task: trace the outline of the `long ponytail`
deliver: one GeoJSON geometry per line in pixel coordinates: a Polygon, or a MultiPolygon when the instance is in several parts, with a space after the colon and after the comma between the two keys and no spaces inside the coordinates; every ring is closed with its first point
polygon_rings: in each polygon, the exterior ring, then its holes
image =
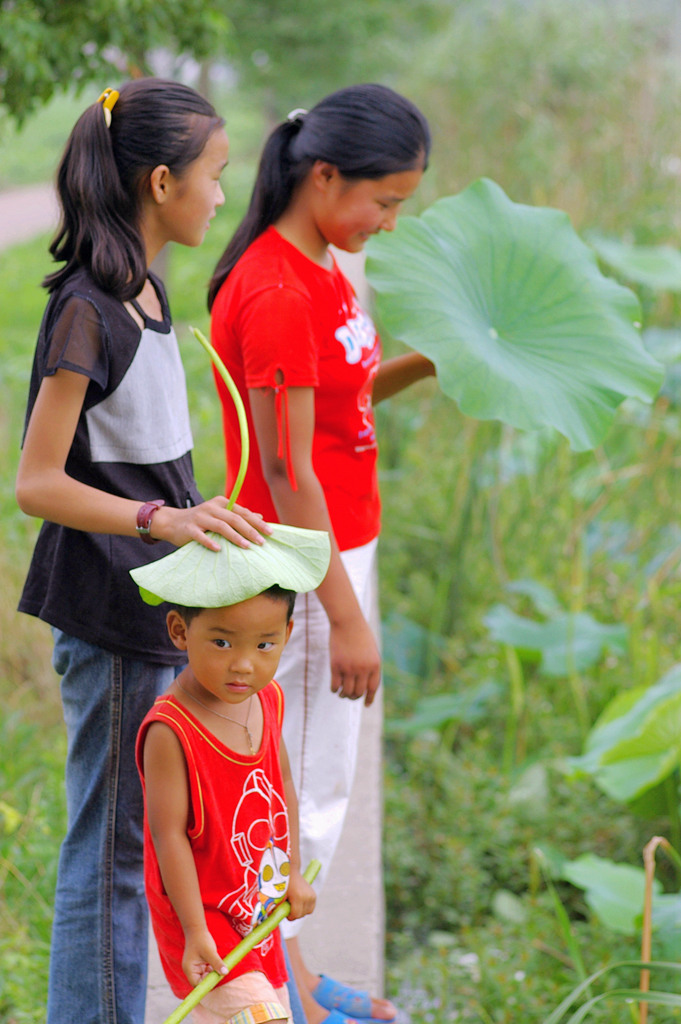
{"type": "Polygon", "coordinates": [[[164,163],[177,178],[199,157],[211,132],[224,123],[211,105],[191,88],[172,81],[150,78],[122,85],[108,128],[101,102],[86,108],[71,132],[57,173],[57,191],[61,208],[61,222],[49,249],[55,260],[66,264],[46,277],[42,285],[52,292],[78,267],[85,266],[100,287],[124,301],[135,297],[143,287],[147,272],[146,252],[140,228],[142,203],[153,168],[164,163]]]}
{"type": "Polygon", "coordinates": [[[403,96],[384,86],[373,84],[364,84],[341,89],[322,100],[308,113],[300,113],[276,127],[268,139],[262,154],[248,210],[216,266],[209,287],[207,306],[211,309],[218,291],[248,246],[283,214],[289,205],[296,190],[317,159],[336,165],[341,175],[349,180],[376,179],[419,166],[427,167],[431,143],[428,123],[418,108],[403,96]]]}
{"type": "Polygon", "coordinates": [[[290,151],[292,142],[301,130],[302,124],[300,118],[285,121],[276,127],[268,137],[261,156],[254,186],[247,211],[215,268],[209,287],[208,306],[210,310],[220,287],[249,245],[285,212],[296,189],[312,165],[312,161],[307,160],[296,163],[291,159],[290,151]]]}

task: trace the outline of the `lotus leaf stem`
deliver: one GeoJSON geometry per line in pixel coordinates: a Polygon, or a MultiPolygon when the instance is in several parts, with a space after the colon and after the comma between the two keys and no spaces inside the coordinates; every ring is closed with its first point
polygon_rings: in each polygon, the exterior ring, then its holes
{"type": "MultiPolygon", "coordinates": [[[[266,919],[252,930],[222,961],[230,972],[238,962],[274,930],[289,913],[291,908],[287,900],[278,905],[266,919]]],[[[210,990],[211,991],[224,976],[214,970],[204,978],[199,983],[165,1021],[164,1024],[179,1024],[210,990]]],[[[303,876],[311,885],[321,867],[319,860],[311,860],[303,876]]],[[[200,332],[195,332],[197,337],[200,332]]]]}
{"type": "Polygon", "coordinates": [[[227,508],[231,509],[236,501],[244,479],[249,459],[249,435],[245,409],[242,399],[231,376],[220,357],[203,333],[199,329],[190,326],[190,330],[206,351],[215,365],[231,396],[237,411],[241,443],[241,453],[239,469],[235,482],[228,500],[227,508]]]}

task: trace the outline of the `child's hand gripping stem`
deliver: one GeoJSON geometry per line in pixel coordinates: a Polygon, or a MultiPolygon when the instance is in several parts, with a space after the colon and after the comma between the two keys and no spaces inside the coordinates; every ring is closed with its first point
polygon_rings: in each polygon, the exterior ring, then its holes
{"type": "MultiPolygon", "coordinates": [[[[265,921],[255,927],[224,959],[224,964],[229,971],[249,952],[274,930],[289,913],[291,908],[288,901],[284,901],[275,908],[265,921]]],[[[224,976],[213,971],[201,981],[164,1022],[164,1024],[179,1024],[210,990],[211,991],[224,976]]],[[[319,871],[321,866],[318,860],[311,860],[303,876],[308,883],[312,883],[319,871]]]]}

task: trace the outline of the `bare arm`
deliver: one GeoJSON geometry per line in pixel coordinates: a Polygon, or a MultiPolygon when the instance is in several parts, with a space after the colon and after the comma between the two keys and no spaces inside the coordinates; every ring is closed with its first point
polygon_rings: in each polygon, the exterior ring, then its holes
{"type": "Polygon", "coordinates": [[[384,361],[380,366],[374,382],[372,397],[373,404],[377,404],[382,401],[393,396],[412,384],[427,377],[436,375],[435,365],[424,356],[416,352],[410,352],[384,361]]]}
{"type": "Polygon", "coordinates": [[[181,923],[186,938],[182,967],[192,986],[213,969],[223,974],[227,973],[214,941],[207,928],[195,864],[187,833],[190,802],[185,758],[180,742],[170,728],[162,723],[151,723],[145,739],[143,758],[148,822],[165,890],[181,923]]]}
{"type": "Polygon", "coordinates": [[[285,460],[278,457],[274,393],[272,389],[251,389],[248,395],[265,478],[281,522],[299,527],[328,531],[331,542],[331,557],[328,571],[317,593],[329,619],[331,630],[330,648],[331,658],[331,689],[342,696],[354,699],[364,697],[367,706],[372,703],[380,681],[380,657],[372,631],[365,619],[350,581],[344,568],[334,536],[323,490],[312,465],[312,445],[314,430],[314,389],[295,387],[288,390],[289,438],[297,490],[293,491],[288,477],[285,460]]]}
{"type": "Polygon", "coordinates": [[[294,920],[313,912],[316,902],[316,895],[313,889],[302,875],[299,848],[299,829],[297,797],[291,774],[288,756],[284,742],[282,737],[280,744],[280,761],[288,814],[291,851],[290,860],[291,869],[287,897],[291,907],[289,918],[294,920]]]}
{"type": "MultiPolygon", "coordinates": [[[[137,513],[141,504],[159,495],[141,494],[138,500],[122,498],[81,483],[68,475],[65,468],[89,382],[85,375],[60,368],[53,376],[43,379],[31,416],[19,464],[16,487],[17,500],[23,512],[78,530],[134,536],[137,513]]],[[[192,508],[179,509],[164,507],[155,512],[152,522],[152,536],[180,546],[193,539],[212,549],[216,546],[205,534],[206,530],[217,532],[239,546],[247,547],[250,542],[261,543],[260,534],[269,532],[261,517],[237,506],[227,512],[227,499],[219,496],[192,508]]]]}

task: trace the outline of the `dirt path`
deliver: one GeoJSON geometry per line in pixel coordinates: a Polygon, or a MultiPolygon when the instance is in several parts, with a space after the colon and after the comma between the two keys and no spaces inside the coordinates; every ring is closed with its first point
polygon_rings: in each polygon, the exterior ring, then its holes
{"type": "Polygon", "coordinates": [[[39,234],[51,231],[56,227],[58,219],[58,208],[52,185],[43,184],[27,186],[0,193],[0,249],[17,243],[29,240],[39,234]]]}

